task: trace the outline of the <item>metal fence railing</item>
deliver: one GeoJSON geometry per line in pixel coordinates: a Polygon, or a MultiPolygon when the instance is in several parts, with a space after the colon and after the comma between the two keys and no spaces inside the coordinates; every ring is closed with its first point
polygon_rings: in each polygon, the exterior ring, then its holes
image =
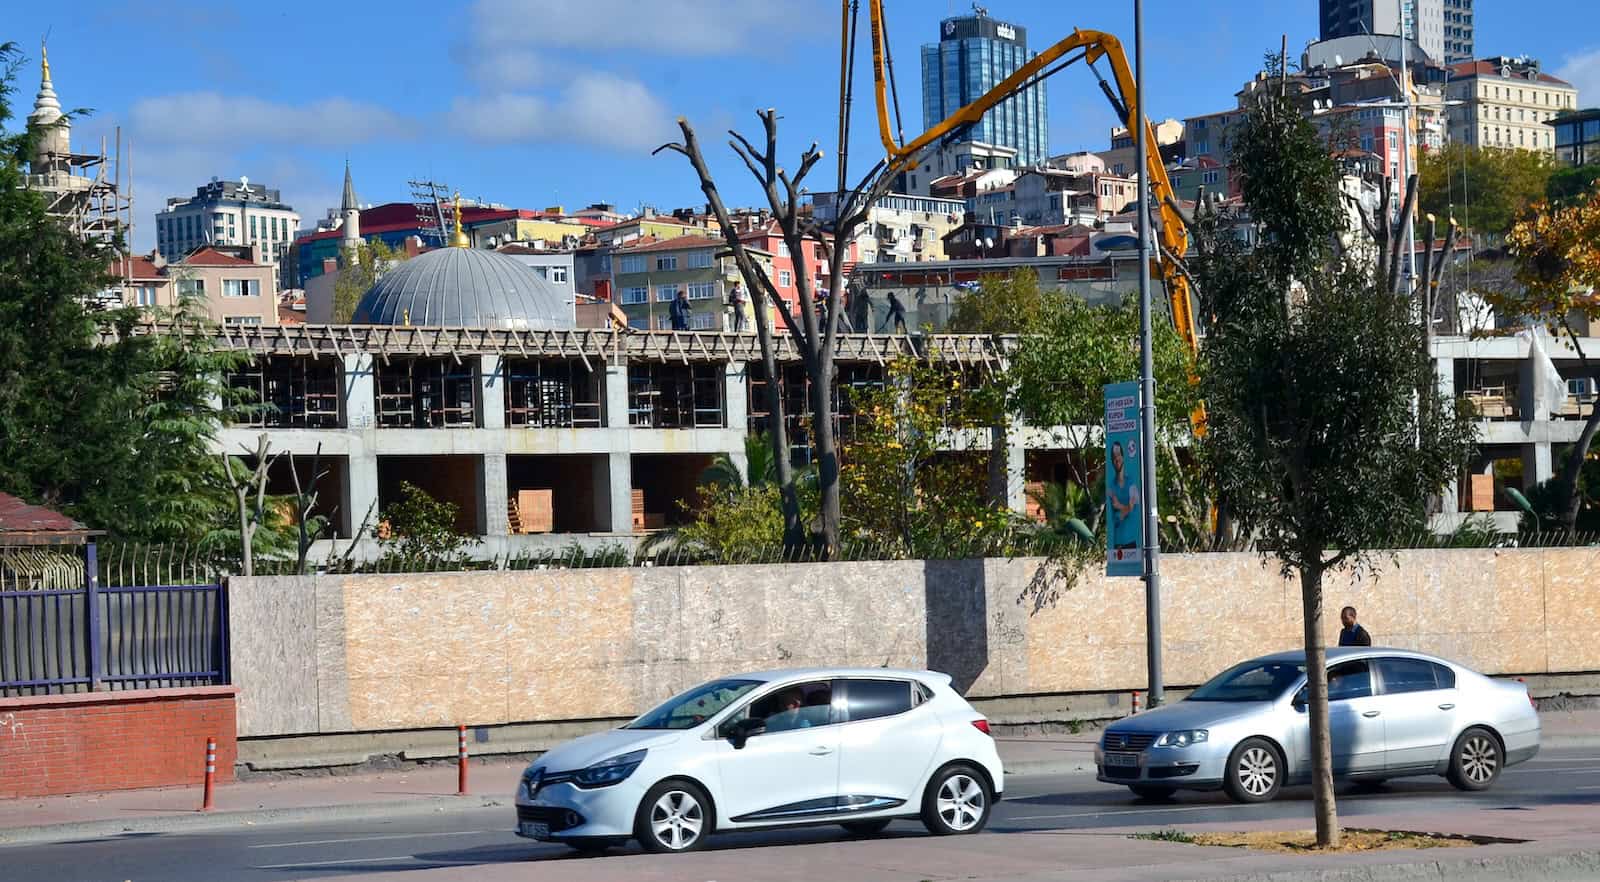
{"type": "Polygon", "coordinates": [[[112,548],[109,561],[88,552],[86,566],[98,577],[77,588],[37,588],[0,591],[0,696],[26,696],[93,691],[180,687],[228,683],[227,588],[202,562],[167,549],[132,550],[112,548]]]}

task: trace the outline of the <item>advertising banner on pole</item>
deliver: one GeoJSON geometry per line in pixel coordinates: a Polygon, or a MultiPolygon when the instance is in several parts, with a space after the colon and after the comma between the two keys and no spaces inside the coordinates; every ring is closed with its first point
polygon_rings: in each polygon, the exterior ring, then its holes
{"type": "Polygon", "coordinates": [[[1139,460],[1142,448],[1140,435],[1139,382],[1133,381],[1104,386],[1105,407],[1106,487],[1107,576],[1143,576],[1143,535],[1144,519],[1139,460]]]}

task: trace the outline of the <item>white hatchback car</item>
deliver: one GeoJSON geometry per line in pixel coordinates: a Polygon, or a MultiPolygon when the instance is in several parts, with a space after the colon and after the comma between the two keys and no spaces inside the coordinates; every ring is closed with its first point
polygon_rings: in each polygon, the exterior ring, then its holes
{"type": "Polygon", "coordinates": [[[986,720],[951,687],[948,674],[882,669],[811,669],[752,673],[704,683],[674,697],[620,728],[575,739],[544,754],[525,771],[516,795],[518,835],[596,851],[634,839],[651,852],[685,852],[700,848],[711,832],[836,823],[861,836],[878,833],[894,818],[919,818],[935,835],[968,834],[981,830],[1003,791],[1003,769],[986,720]]]}

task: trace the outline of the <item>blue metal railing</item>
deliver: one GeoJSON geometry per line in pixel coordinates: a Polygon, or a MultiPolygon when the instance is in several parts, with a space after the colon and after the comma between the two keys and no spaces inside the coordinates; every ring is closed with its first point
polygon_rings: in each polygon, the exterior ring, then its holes
{"type": "Polygon", "coordinates": [[[56,694],[97,690],[119,690],[227,684],[228,680],[227,593],[222,584],[100,588],[92,576],[85,588],[74,590],[0,592],[0,696],[56,694]]]}

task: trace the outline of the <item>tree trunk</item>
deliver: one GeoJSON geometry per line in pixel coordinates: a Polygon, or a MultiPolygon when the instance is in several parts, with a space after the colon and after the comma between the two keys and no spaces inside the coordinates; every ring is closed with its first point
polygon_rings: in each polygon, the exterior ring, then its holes
{"type": "MultiPolygon", "coordinates": [[[[1338,847],[1340,839],[1333,782],[1325,646],[1322,624],[1322,566],[1318,565],[1302,567],[1301,579],[1306,661],[1308,706],[1317,845],[1324,848],[1338,847]]],[[[1320,556],[1320,548],[1311,553],[1320,556]]]]}
{"type": "Polygon", "coordinates": [[[818,471],[820,536],[818,538],[829,560],[835,555],[839,546],[841,511],[839,480],[840,470],[836,438],[832,418],[831,398],[833,369],[831,353],[823,351],[812,365],[811,378],[813,433],[818,471]]]}
{"type": "Polygon", "coordinates": [[[1566,496],[1563,514],[1564,526],[1570,531],[1575,531],[1583,497],[1579,485],[1582,468],[1594,440],[1600,429],[1600,407],[1596,407],[1586,420],[1577,440],[1572,446],[1568,453],[1562,474],[1562,488],[1566,496]]]}

